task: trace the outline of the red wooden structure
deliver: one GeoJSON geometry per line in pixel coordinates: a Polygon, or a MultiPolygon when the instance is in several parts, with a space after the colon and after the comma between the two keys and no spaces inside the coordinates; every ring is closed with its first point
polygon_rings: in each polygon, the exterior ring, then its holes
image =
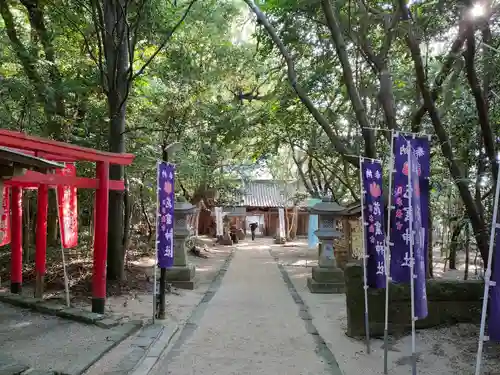
{"type": "Polygon", "coordinates": [[[124,190],[124,181],[109,180],[109,164],[130,165],[133,161],[135,155],[110,153],[27,135],[22,133],[0,129],[0,146],[11,148],[26,154],[58,162],[64,162],[87,161],[96,163],[96,178],[74,177],[28,171],[22,176],[14,177],[4,181],[5,185],[12,186],[12,208],[11,247],[12,251],[11,262],[11,292],[20,294],[22,282],[22,217],[21,200],[23,188],[38,188],[38,196],[35,267],[38,280],[43,280],[46,270],[46,238],[48,206],[48,187],[55,187],[63,185],[84,188],[96,189],[94,228],[94,253],[92,287],[92,312],[104,313],[106,293],[106,276],[109,190],[124,190]]]}

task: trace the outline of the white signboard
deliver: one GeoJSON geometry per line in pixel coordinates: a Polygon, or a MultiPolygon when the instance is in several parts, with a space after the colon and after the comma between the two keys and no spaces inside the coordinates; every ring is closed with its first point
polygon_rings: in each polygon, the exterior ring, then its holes
{"type": "Polygon", "coordinates": [[[279,216],[279,234],[281,238],[286,238],[285,227],[285,223],[284,210],[283,208],[279,208],[278,212],[279,216]]]}
{"type": "Polygon", "coordinates": [[[215,216],[216,230],[216,234],[217,236],[221,236],[223,235],[222,216],[222,207],[215,207],[215,216]]]}

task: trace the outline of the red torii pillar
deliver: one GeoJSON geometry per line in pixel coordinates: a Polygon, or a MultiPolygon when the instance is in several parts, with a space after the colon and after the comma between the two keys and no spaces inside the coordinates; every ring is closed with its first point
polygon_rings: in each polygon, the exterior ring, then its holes
{"type": "Polygon", "coordinates": [[[46,271],[46,259],[47,237],[48,198],[48,185],[42,184],[38,187],[37,200],[37,211],[36,234],[36,244],[35,263],[36,277],[35,298],[43,298],[44,278],[46,271]]]}
{"type": "Polygon", "coordinates": [[[11,203],[12,201],[11,238],[11,292],[17,294],[21,293],[22,285],[22,257],[23,253],[22,248],[22,188],[17,186],[12,186],[12,196],[11,203]]]}
{"type": "Polygon", "coordinates": [[[96,176],[98,180],[98,189],[96,189],[94,227],[94,256],[92,286],[92,312],[96,313],[103,314],[105,310],[106,292],[106,274],[107,252],[108,225],[109,205],[109,162],[98,162],[96,165],[96,176]]]}

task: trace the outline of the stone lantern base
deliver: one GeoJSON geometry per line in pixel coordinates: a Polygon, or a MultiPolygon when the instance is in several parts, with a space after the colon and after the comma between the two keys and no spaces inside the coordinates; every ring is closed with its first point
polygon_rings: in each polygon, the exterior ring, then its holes
{"type": "Polygon", "coordinates": [[[227,233],[222,236],[219,243],[222,245],[226,246],[230,245],[229,246],[233,245],[233,242],[230,236],[227,233]]]}
{"type": "Polygon", "coordinates": [[[274,240],[274,243],[277,244],[284,244],[286,243],[286,239],[285,238],[278,235],[277,235],[274,240]]]}
{"type": "Polygon", "coordinates": [[[307,285],[311,293],[337,294],[341,294],[345,292],[345,285],[343,271],[336,267],[323,267],[317,266],[312,268],[312,277],[309,277],[307,281],[307,285]]]}
{"type": "Polygon", "coordinates": [[[177,288],[182,289],[190,290],[194,290],[196,286],[195,271],[195,266],[190,264],[185,266],[174,266],[171,268],[167,269],[166,278],[168,283],[177,288]]]}

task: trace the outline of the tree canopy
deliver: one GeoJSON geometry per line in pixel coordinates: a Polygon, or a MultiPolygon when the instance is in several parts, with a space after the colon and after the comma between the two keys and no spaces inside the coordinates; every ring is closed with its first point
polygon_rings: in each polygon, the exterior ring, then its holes
{"type": "MultiPolygon", "coordinates": [[[[125,170],[115,165],[110,171],[111,179],[126,178],[129,190],[110,194],[110,213],[108,277],[116,279],[123,277],[123,259],[132,214],[146,220],[154,204],[155,162],[165,157],[163,150],[169,144],[180,141],[183,149],[174,156],[178,171],[176,191],[197,206],[211,207],[214,198],[227,201],[242,180],[263,172],[277,179],[297,179],[312,198],[329,195],[342,204],[359,200],[358,155],[389,160],[389,130],[402,130],[432,135],[431,215],[436,224],[451,231],[470,225],[479,251],[485,259],[498,163],[499,118],[497,60],[499,42],[498,5],[488,2],[446,1],[310,0],[238,0],[170,0],[165,2],[153,0],[0,0],[0,127],[115,152],[131,152],[137,156],[133,165],[125,170]]],[[[80,175],[93,173],[88,164],[78,165],[80,175]]]]}

